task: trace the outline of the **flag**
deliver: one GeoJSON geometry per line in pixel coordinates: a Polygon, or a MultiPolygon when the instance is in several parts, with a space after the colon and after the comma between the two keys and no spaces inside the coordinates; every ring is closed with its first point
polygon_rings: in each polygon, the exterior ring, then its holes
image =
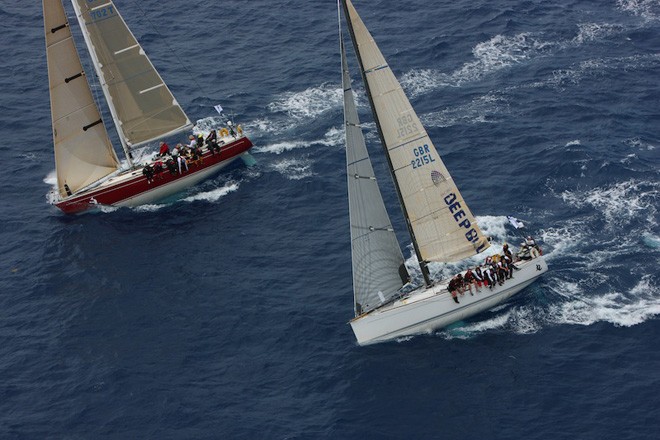
{"type": "Polygon", "coordinates": [[[216,111],[220,114],[222,114],[223,110],[222,106],[220,105],[215,105],[214,107],[216,111]]]}
{"type": "Polygon", "coordinates": [[[507,216],[507,218],[513,227],[517,229],[524,228],[524,223],[516,218],[511,216],[507,216]]]}

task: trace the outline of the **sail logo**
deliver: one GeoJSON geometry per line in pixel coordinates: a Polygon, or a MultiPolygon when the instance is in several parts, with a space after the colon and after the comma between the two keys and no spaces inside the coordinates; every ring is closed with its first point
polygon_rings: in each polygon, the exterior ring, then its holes
{"type": "Polygon", "coordinates": [[[450,193],[449,195],[445,196],[444,201],[449,208],[449,210],[459,227],[466,229],[465,237],[469,242],[474,243],[478,242],[479,236],[475,228],[473,227],[461,205],[457,200],[456,194],[450,193]]]}
{"type": "Polygon", "coordinates": [[[413,169],[421,168],[423,166],[435,162],[435,160],[432,155],[429,147],[427,143],[422,146],[416,147],[413,149],[413,153],[416,159],[411,160],[411,165],[413,169]]]}
{"type": "Polygon", "coordinates": [[[438,186],[447,179],[438,171],[434,169],[431,173],[431,179],[433,183],[436,186],[438,186]]]}

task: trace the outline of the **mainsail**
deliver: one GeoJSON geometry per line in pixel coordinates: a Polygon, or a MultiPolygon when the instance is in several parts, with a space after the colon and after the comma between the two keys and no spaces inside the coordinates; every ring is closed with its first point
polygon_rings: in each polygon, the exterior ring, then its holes
{"type": "Polygon", "coordinates": [[[175,133],[190,129],[192,125],[119,13],[112,0],[73,0],[73,4],[87,44],[91,54],[122,143],[126,149],[175,133]]]}
{"type": "Polygon", "coordinates": [[[61,197],[65,197],[99,180],[117,170],[119,166],[119,161],[113,149],[85,76],[66,17],[63,5],[60,0],[43,0],[43,5],[47,59],[55,157],[59,193],[61,197]]]}
{"type": "Polygon", "coordinates": [[[353,271],[353,282],[356,316],[369,311],[394,297],[409,277],[405,267],[402,253],[388,215],[376,180],[360,126],[350,79],[343,40],[340,34],[342,65],[342,82],[344,97],[344,115],[346,142],[346,153],[353,271]]]}
{"type": "Polygon", "coordinates": [[[413,241],[420,261],[456,261],[483,251],[489,246],[440,157],[401,87],[366,27],[349,0],[344,0],[346,18],[381,139],[387,154],[395,183],[409,224],[413,241]]]}

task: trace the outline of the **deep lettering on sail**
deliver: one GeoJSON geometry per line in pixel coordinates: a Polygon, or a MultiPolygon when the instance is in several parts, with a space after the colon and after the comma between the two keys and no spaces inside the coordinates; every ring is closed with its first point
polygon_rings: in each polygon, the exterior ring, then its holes
{"type": "Polygon", "coordinates": [[[478,240],[479,236],[476,230],[472,226],[471,222],[466,218],[466,213],[462,208],[459,202],[456,201],[458,197],[453,193],[451,193],[445,197],[444,200],[450,211],[453,215],[454,220],[458,223],[458,226],[462,227],[469,230],[465,234],[466,239],[472,243],[474,243],[478,240]]]}

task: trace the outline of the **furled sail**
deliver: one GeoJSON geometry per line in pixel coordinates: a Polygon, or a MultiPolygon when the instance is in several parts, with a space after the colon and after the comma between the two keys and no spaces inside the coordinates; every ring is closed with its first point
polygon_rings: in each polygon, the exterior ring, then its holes
{"type": "Polygon", "coordinates": [[[350,0],[345,0],[347,20],[363,75],[378,128],[390,161],[395,182],[408,217],[420,257],[425,261],[455,261],[468,257],[484,250],[489,246],[440,157],[401,87],[366,27],[357,13],[350,0]]]}
{"type": "Polygon", "coordinates": [[[112,0],[72,0],[76,12],[105,94],[123,144],[130,146],[136,146],[171,134],[190,129],[192,125],[183,111],[120,15],[112,0]]]}
{"type": "Polygon", "coordinates": [[[43,0],[45,34],[55,158],[59,193],[62,198],[69,195],[66,188],[73,193],[99,180],[117,170],[119,166],[119,161],[113,149],[98,109],[95,103],[82,67],[68,23],[63,5],[60,0],[43,0]]]}
{"type": "Polygon", "coordinates": [[[348,184],[354,291],[356,316],[365,313],[391,299],[409,278],[404,263],[402,253],[388,215],[376,180],[360,126],[347,65],[343,40],[340,35],[342,64],[342,80],[344,100],[347,172],[348,184]]]}

